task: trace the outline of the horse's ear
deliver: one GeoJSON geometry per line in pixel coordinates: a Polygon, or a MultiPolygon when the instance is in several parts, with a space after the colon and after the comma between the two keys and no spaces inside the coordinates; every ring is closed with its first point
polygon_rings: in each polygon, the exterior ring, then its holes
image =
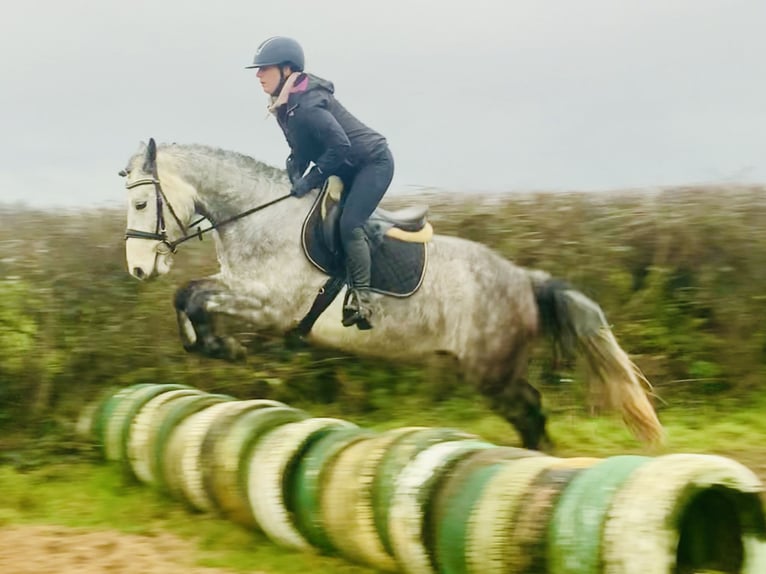
{"type": "Polygon", "coordinates": [[[154,139],[150,138],[149,142],[146,149],[145,158],[143,169],[146,172],[152,172],[155,164],[156,158],[156,144],[154,139]]]}

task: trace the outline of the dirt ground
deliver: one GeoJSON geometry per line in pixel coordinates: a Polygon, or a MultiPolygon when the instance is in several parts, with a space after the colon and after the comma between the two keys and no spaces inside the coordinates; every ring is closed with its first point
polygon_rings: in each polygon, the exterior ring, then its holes
{"type": "Polygon", "coordinates": [[[77,529],[55,526],[11,526],[0,528],[0,572],[6,574],[232,574],[232,571],[195,566],[193,558],[196,552],[193,544],[170,535],[144,536],[108,531],[91,532],[77,529]]]}

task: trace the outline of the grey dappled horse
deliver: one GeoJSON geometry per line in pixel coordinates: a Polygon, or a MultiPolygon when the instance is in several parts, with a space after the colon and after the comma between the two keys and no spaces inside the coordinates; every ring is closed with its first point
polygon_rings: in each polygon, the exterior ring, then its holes
{"type": "MultiPolygon", "coordinates": [[[[320,316],[307,338],[312,344],[398,361],[422,361],[436,354],[450,354],[458,360],[463,377],[476,385],[495,411],[516,427],[526,448],[537,448],[548,443],[539,392],[525,380],[530,349],[543,332],[551,334],[562,347],[581,352],[587,360],[590,382],[599,384],[609,404],[620,411],[626,424],[642,441],[655,442],[662,437],[662,428],[648,397],[648,382],[617,343],[598,304],[541,271],[520,268],[482,244],[455,237],[435,235],[427,245],[428,265],[419,290],[408,299],[377,295],[373,302],[373,329],[367,332],[341,326],[341,297],[320,316]]],[[[216,316],[232,316],[245,321],[258,333],[288,333],[306,313],[327,277],[312,265],[302,251],[300,236],[303,221],[316,198],[316,191],[300,199],[286,197],[290,186],[283,172],[241,154],[198,145],[156,145],[153,140],[134,154],[124,172],[128,194],[126,254],[129,273],[142,281],[169,272],[175,247],[191,235],[186,232],[193,219],[201,216],[220,226],[213,232],[220,269],[216,275],[191,282],[177,291],[176,308],[182,342],[188,350],[219,357],[235,357],[243,354],[239,342],[214,331],[216,316]],[[237,219],[238,215],[265,204],[266,209],[237,219]]]]}

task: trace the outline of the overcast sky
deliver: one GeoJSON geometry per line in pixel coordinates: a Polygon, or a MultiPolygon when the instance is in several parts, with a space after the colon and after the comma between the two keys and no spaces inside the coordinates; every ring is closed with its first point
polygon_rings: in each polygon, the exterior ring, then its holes
{"type": "Polygon", "coordinates": [[[289,151],[273,118],[265,119],[265,98],[249,64],[260,41],[272,35],[292,35],[305,46],[308,70],[335,82],[337,98],[364,122],[388,137],[397,162],[393,193],[426,187],[478,191],[591,190],[714,182],[766,182],[766,1],[760,0],[274,0],[3,0],[0,22],[0,202],[24,201],[35,206],[80,206],[123,202],[123,181],[115,175],[143,140],[206,144],[242,152],[280,167],[289,151]]]}

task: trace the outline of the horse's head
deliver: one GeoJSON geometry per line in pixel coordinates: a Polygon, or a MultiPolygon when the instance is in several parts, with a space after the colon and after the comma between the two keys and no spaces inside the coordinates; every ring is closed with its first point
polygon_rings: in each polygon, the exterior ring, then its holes
{"type": "Polygon", "coordinates": [[[157,146],[151,138],[144,150],[134,155],[127,168],[119,173],[126,178],[128,197],[126,240],[126,256],[128,271],[137,279],[142,280],[165,274],[170,270],[177,241],[185,236],[186,227],[194,211],[194,189],[179,176],[172,161],[168,158],[162,164],[162,182],[159,177],[157,146]]]}

